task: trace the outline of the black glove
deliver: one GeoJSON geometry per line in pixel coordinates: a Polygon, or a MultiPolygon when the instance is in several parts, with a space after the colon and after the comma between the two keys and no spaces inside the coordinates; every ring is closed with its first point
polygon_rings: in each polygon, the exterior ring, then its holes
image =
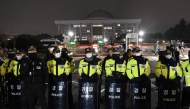
{"type": "Polygon", "coordinates": [[[139,77],[135,77],[130,81],[136,83],[141,81],[141,78],[139,77]]]}
{"type": "Polygon", "coordinates": [[[143,73],[140,77],[143,79],[146,79],[148,77],[144,74],[143,73]]]}
{"type": "Polygon", "coordinates": [[[159,79],[158,77],[160,83],[161,80],[162,82],[167,79],[162,75],[160,75],[159,79]]]}
{"type": "Polygon", "coordinates": [[[88,76],[84,73],[82,73],[81,76],[81,78],[88,78],[88,76]]]}
{"type": "Polygon", "coordinates": [[[175,79],[176,81],[180,81],[181,79],[180,75],[179,77],[178,75],[175,79]]]}
{"type": "Polygon", "coordinates": [[[116,77],[118,76],[117,72],[113,71],[115,72],[112,72],[112,74],[115,78],[116,77]]]}
{"type": "Polygon", "coordinates": [[[164,84],[166,80],[166,79],[163,75],[160,75],[159,79],[158,77],[158,83],[160,84],[164,84]]]}
{"type": "Polygon", "coordinates": [[[44,86],[45,90],[46,92],[48,88],[48,83],[45,83],[45,88],[44,86]]]}

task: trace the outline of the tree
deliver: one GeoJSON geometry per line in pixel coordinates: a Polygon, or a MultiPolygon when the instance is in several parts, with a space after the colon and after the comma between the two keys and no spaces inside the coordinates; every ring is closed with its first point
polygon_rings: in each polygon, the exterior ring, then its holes
{"type": "Polygon", "coordinates": [[[167,40],[177,39],[175,38],[179,39],[183,38],[187,38],[188,37],[184,37],[184,31],[186,30],[187,24],[185,20],[183,19],[181,19],[177,25],[174,26],[176,27],[169,28],[164,34],[164,38],[169,39],[167,40]]]}

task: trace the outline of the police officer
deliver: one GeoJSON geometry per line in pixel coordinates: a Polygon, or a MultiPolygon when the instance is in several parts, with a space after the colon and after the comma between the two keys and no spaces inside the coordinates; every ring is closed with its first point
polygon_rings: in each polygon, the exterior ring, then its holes
{"type": "MultiPolygon", "coordinates": [[[[63,92],[59,92],[59,91],[55,89],[57,92],[54,92],[54,89],[51,87],[67,87],[60,84],[60,82],[65,81],[67,82],[67,79],[71,72],[70,70],[71,70],[69,61],[65,58],[63,58],[62,59],[61,54],[65,52],[63,52],[61,53],[60,49],[56,47],[53,50],[54,59],[49,60],[47,63],[49,74],[50,76],[49,77],[50,81],[49,85],[50,89],[49,100],[49,108],[52,109],[58,109],[63,108],[61,109],[66,109],[67,106],[65,106],[67,101],[63,101],[63,100],[67,100],[65,96],[65,98],[61,96],[61,101],[59,98],[52,96],[52,93],[58,94],[56,93],[58,92],[62,94],[63,95],[68,95],[68,98],[71,96],[67,94],[67,91],[66,94],[63,92]],[[62,102],[61,104],[59,103],[62,102]]],[[[72,105],[71,104],[69,108],[72,109],[72,105]]],[[[68,92],[70,91],[69,89],[68,92]]],[[[65,90],[67,90],[66,88],[65,90]]],[[[72,95],[72,92],[71,93],[72,95]]]]}
{"type": "Polygon", "coordinates": [[[158,83],[158,97],[159,95],[158,103],[158,107],[159,109],[168,108],[172,108],[176,107],[176,109],[180,108],[179,107],[179,90],[180,92],[179,82],[181,78],[182,74],[182,71],[178,63],[172,58],[172,54],[170,50],[166,50],[165,53],[165,57],[160,61],[161,62],[156,64],[156,70],[155,68],[156,73],[156,77],[157,76],[159,80],[158,83]],[[169,94],[171,91],[172,90],[176,90],[175,99],[176,99],[174,103],[176,104],[168,104],[164,101],[163,100],[163,90],[167,90],[169,94]],[[165,105],[163,107],[163,101],[165,105]]]}
{"type": "Polygon", "coordinates": [[[62,48],[62,52],[61,57],[66,59],[66,61],[67,59],[70,65],[71,70],[70,71],[69,75],[67,76],[68,78],[67,79],[69,83],[68,84],[68,92],[69,98],[68,99],[69,103],[69,107],[72,107],[73,106],[73,102],[72,87],[72,73],[74,72],[75,68],[75,62],[73,58],[69,56],[68,55],[68,49],[66,48],[62,48]]]}
{"type": "MultiPolygon", "coordinates": [[[[81,76],[79,80],[79,95],[80,93],[81,95],[80,90],[82,90],[83,84],[85,84],[89,86],[88,88],[87,87],[83,87],[88,89],[89,87],[93,87],[93,93],[90,94],[93,94],[93,101],[91,105],[87,104],[86,103],[88,99],[84,98],[86,99],[81,98],[81,97],[80,95],[79,99],[78,103],[79,101],[78,109],[86,109],[86,105],[87,106],[90,108],[98,108],[99,106],[98,100],[96,100],[101,98],[99,98],[100,92],[100,83],[98,81],[100,78],[102,70],[101,67],[101,59],[100,59],[95,56],[93,56],[92,51],[92,49],[90,48],[86,48],[85,50],[86,56],[85,54],[85,58],[81,59],[79,65],[78,71],[80,76],[81,76]],[[84,82],[80,82],[86,79],[90,80],[94,80],[97,81],[92,83],[95,85],[91,86],[90,86],[84,82]],[[97,92],[94,92],[95,91],[97,92]]],[[[92,101],[91,99],[89,102],[92,101]]]]}
{"type": "Polygon", "coordinates": [[[5,57],[4,64],[2,66],[2,70],[4,70],[6,75],[6,79],[8,82],[10,78],[9,77],[9,71],[10,73],[12,69],[10,68],[9,68],[11,61],[15,59],[15,51],[13,49],[9,49],[7,53],[8,53],[8,55],[6,59],[5,57]]]}
{"type": "Polygon", "coordinates": [[[20,49],[22,50],[17,50],[15,54],[16,54],[16,58],[10,62],[9,71],[12,71],[7,74],[8,76],[8,78],[10,78],[8,86],[9,94],[9,109],[26,109],[27,107],[26,99],[24,93],[24,85],[23,78],[21,78],[20,71],[20,64],[26,59],[24,50],[20,49]]]}
{"type": "Polygon", "coordinates": [[[115,49],[113,53],[111,58],[106,60],[105,65],[106,78],[105,87],[105,108],[114,109],[121,109],[125,108],[125,95],[126,87],[125,80],[126,64],[125,60],[122,58],[120,58],[120,52],[119,52],[115,49]],[[113,99],[108,96],[115,96],[119,97],[119,100],[113,99]],[[112,91],[110,90],[117,90],[118,93],[112,91]],[[117,85],[114,85],[115,84],[117,85]]]}
{"type": "Polygon", "coordinates": [[[47,67],[45,63],[42,59],[37,57],[37,51],[35,46],[30,46],[28,49],[28,59],[24,60],[21,64],[20,69],[21,78],[24,78],[25,86],[25,92],[28,103],[28,109],[35,109],[35,103],[36,97],[37,97],[41,105],[42,109],[47,109],[47,106],[45,96],[45,90],[47,90],[48,82],[48,74],[47,67]]]}
{"type": "Polygon", "coordinates": [[[7,58],[4,59],[4,62],[1,67],[2,73],[3,71],[5,75],[2,77],[2,81],[4,81],[4,87],[2,87],[3,99],[3,104],[7,106],[8,104],[8,98],[9,100],[7,93],[8,95],[7,85],[10,79],[9,75],[9,71],[10,73],[11,71],[10,67],[9,69],[10,63],[15,57],[15,51],[12,49],[8,49],[7,54],[7,58]]]}
{"type": "Polygon", "coordinates": [[[160,67],[158,67],[162,64],[161,63],[165,56],[164,53],[165,55],[164,51],[159,51],[159,55],[158,60],[156,63],[157,68],[156,66],[155,70],[156,78],[156,83],[155,83],[157,87],[158,85],[158,83],[159,79],[158,79],[160,71],[160,67]]]}
{"type": "Polygon", "coordinates": [[[183,90],[181,104],[181,108],[184,109],[189,109],[190,108],[190,51],[188,51],[188,55],[189,59],[185,61],[182,63],[183,75],[183,90]]]}
{"type": "Polygon", "coordinates": [[[132,56],[129,60],[127,64],[127,67],[126,72],[129,79],[131,80],[139,78],[147,78],[150,74],[150,68],[149,64],[148,59],[147,59],[143,57],[142,58],[142,54],[141,51],[139,47],[136,47],[132,49],[133,56],[132,54],[132,56]]]}
{"type": "Polygon", "coordinates": [[[107,60],[112,58],[113,50],[112,49],[108,49],[107,52],[108,54],[107,55],[104,59],[102,63],[102,71],[105,71],[105,63],[107,60]]]}
{"type": "Polygon", "coordinates": [[[53,53],[53,51],[54,47],[50,45],[48,45],[48,53],[44,56],[44,60],[47,64],[47,61],[52,60],[50,59],[54,59],[52,58],[54,57],[52,53],[53,53]]]}
{"type": "Polygon", "coordinates": [[[127,63],[128,61],[132,55],[132,50],[131,49],[127,49],[127,52],[123,54],[123,58],[127,63]]]}
{"type": "Polygon", "coordinates": [[[139,108],[146,109],[151,109],[151,88],[150,79],[148,77],[150,74],[150,68],[149,64],[148,59],[144,58],[142,55],[142,53],[139,47],[136,47],[132,49],[133,56],[130,58],[127,64],[126,72],[128,77],[130,81],[130,87],[131,101],[130,108],[133,109],[141,109],[139,108]],[[137,97],[141,97],[142,99],[139,100],[137,97]]]}
{"type": "Polygon", "coordinates": [[[106,77],[110,78],[108,77],[119,77],[124,78],[125,73],[126,69],[126,64],[125,60],[120,58],[120,52],[119,52],[116,50],[114,50],[114,51],[111,58],[106,60],[105,63],[105,65],[106,77]]]}
{"type": "Polygon", "coordinates": [[[101,65],[101,59],[100,59],[95,56],[93,56],[91,48],[86,48],[85,50],[86,56],[85,54],[85,58],[81,59],[79,64],[79,68],[78,71],[80,76],[83,77],[90,77],[97,78],[100,74],[101,76],[101,70],[102,72],[101,65]],[[91,66],[89,65],[94,65],[95,67],[95,68],[91,66]]]}

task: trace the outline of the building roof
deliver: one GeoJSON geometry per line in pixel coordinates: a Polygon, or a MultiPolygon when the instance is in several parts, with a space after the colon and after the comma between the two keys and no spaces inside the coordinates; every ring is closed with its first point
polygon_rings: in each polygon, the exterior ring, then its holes
{"type": "Polygon", "coordinates": [[[85,18],[95,20],[108,19],[113,19],[114,17],[108,12],[101,10],[97,10],[92,12],[85,18]]]}
{"type": "Polygon", "coordinates": [[[132,24],[136,23],[134,24],[140,24],[141,20],[142,19],[109,19],[107,20],[55,20],[54,23],[58,25],[65,24],[105,24],[103,23],[107,24],[112,23],[117,23],[115,24],[119,23],[117,24],[122,23],[130,23],[128,24],[134,23],[132,24]]]}

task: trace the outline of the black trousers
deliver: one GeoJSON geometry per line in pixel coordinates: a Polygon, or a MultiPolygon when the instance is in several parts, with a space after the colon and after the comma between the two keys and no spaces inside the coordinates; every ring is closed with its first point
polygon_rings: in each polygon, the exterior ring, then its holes
{"type": "Polygon", "coordinates": [[[43,83],[31,84],[27,84],[26,82],[26,88],[25,92],[28,103],[28,109],[35,109],[36,100],[36,96],[39,101],[41,106],[41,109],[48,109],[47,106],[45,95],[45,90],[44,85],[43,83]]]}
{"type": "Polygon", "coordinates": [[[182,109],[184,106],[190,106],[190,87],[187,87],[183,88],[182,96],[181,105],[182,109]]]}

